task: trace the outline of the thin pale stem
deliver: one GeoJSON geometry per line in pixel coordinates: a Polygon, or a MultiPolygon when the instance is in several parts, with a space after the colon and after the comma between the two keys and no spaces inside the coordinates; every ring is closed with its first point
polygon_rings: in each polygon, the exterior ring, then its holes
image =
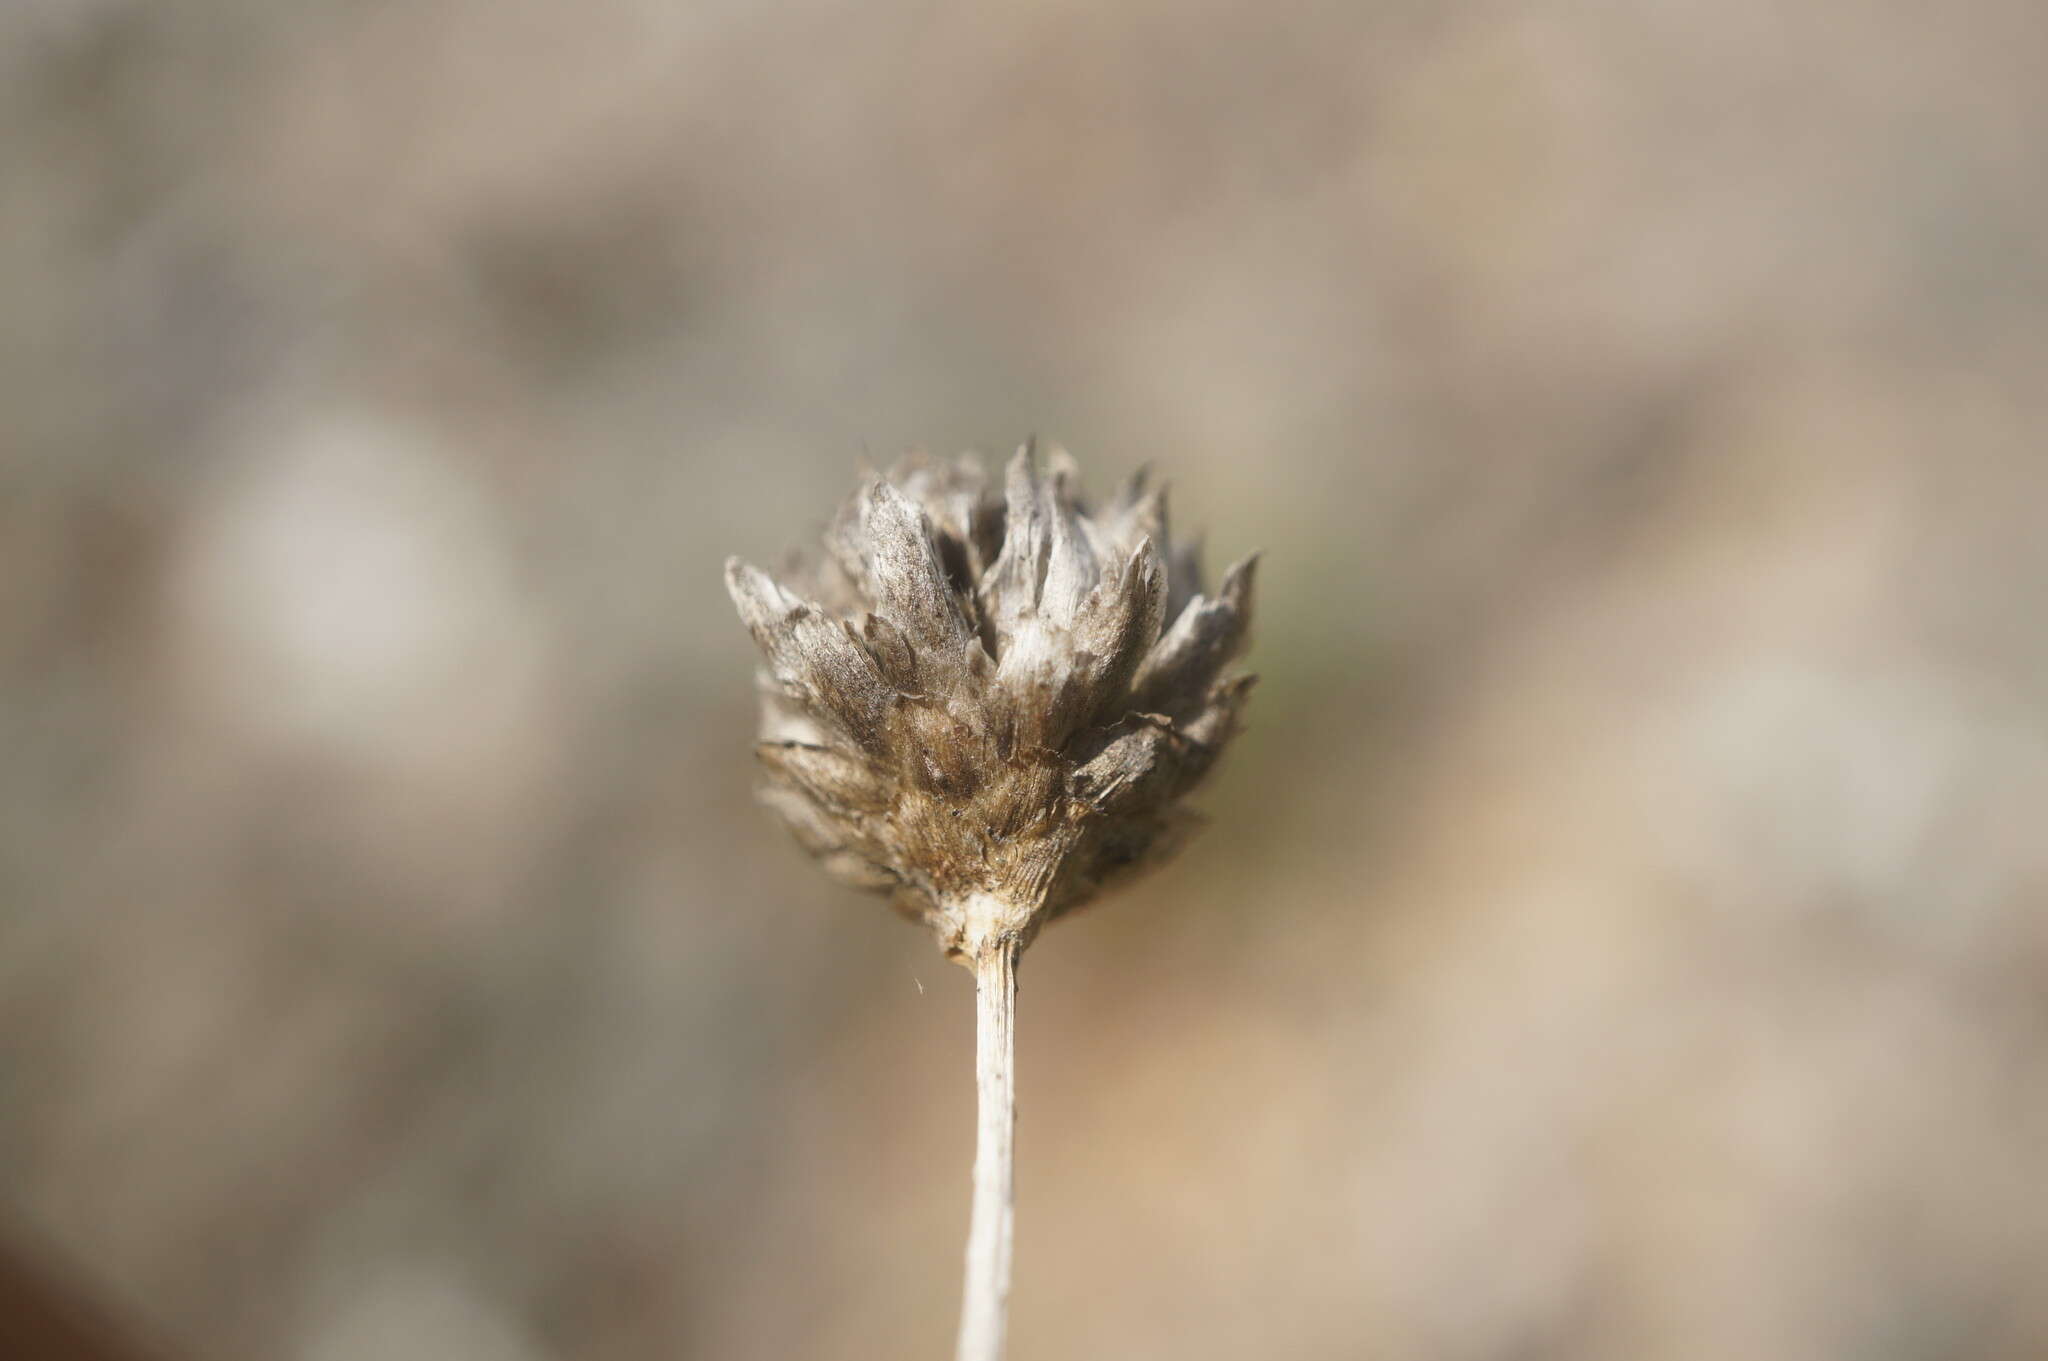
{"type": "Polygon", "coordinates": [[[1014,1017],[1018,945],[1014,939],[1002,939],[976,958],[977,1030],[976,1067],[978,1106],[977,1144],[973,1173],[973,1194],[956,1361],[1001,1361],[1004,1351],[1012,1250],[1014,1097],[1014,1017]]]}

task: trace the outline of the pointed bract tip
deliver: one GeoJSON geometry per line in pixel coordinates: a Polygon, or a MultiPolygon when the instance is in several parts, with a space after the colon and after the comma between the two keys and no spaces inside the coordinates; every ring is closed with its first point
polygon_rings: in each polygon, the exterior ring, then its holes
{"type": "Polygon", "coordinates": [[[1041,481],[1035,453],[1029,444],[1020,447],[1007,463],[1005,470],[1005,499],[1013,509],[1036,501],[1040,493],[1041,481]]]}
{"type": "Polygon", "coordinates": [[[1057,482],[1077,484],[1080,476],[1079,464],[1068,450],[1063,446],[1054,443],[1046,450],[1046,464],[1052,476],[1057,482]]]}
{"type": "Polygon", "coordinates": [[[724,562],[724,578],[729,592],[738,603],[742,598],[746,590],[746,575],[751,569],[738,555],[729,555],[724,562]]]}

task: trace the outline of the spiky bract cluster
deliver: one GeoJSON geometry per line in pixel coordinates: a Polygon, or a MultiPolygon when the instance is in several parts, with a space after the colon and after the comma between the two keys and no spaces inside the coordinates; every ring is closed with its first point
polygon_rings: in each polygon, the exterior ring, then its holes
{"type": "Polygon", "coordinates": [[[1112,879],[1166,857],[1198,819],[1178,802],[1206,773],[1233,732],[1253,678],[1230,668],[1247,641],[1254,558],[1232,566],[1215,595],[1202,594],[1199,548],[1170,544],[1165,494],[1139,473],[1097,514],[1083,504],[1072,459],[1055,449],[1042,472],[1028,446],[1011,461],[1000,497],[973,455],[946,464],[914,456],[867,482],[841,508],[818,551],[797,556],[782,581],[729,559],[728,589],[765,655],[759,756],[769,773],[762,795],[836,878],[890,896],[899,910],[930,925],[949,954],[970,957],[1007,936],[1026,943],[1044,921],[1087,900],[1112,879]]]}

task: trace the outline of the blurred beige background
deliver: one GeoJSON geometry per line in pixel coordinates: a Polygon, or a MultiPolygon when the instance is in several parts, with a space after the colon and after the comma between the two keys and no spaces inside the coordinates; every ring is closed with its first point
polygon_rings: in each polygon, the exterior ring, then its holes
{"type": "Polygon", "coordinates": [[[163,1356],[197,1361],[584,1361],[915,1358],[949,1354],[971,1147],[970,980],[878,904],[829,887],[750,799],[751,653],[718,580],[727,552],[766,559],[822,522],[866,454],[1063,440],[1101,488],[1152,459],[1219,560],[1266,547],[1253,723],[1203,800],[1215,824],[1171,870],[1046,934],[1024,970],[1016,1358],[1538,1361],[2029,1358],[2048,1354],[2048,640],[2047,11],[2035,0],[1445,4],[749,5],[661,0],[18,0],[0,22],[0,1240],[163,1356]]]}

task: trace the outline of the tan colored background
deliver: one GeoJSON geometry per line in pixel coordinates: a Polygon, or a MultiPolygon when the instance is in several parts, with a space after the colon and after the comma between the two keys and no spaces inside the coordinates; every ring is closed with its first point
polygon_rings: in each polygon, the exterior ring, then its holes
{"type": "Polygon", "coordinates": [[[142,1337],[190,1361],[830,1361],[948,1354],[971,1142],[969,980],[878,905],[828,887],[749,800],[750,650],[717,579],[728,551],[765,559],[821,522],[866,450],[1007,448],[1032,429],[1072,446],[1099,488],[1150,458],[1219,558],[1267,547],[1254,724],[1205,797],[1216,824],[1172,870],[1046,935],[1024,970],[1016,1358],[1387,1358],[1393,1361],[1906,1361],[2048,1354],[2048,640],[2047,11],[2036,1],[990,6],[593,0],[26,0],[0,20],[0,1236],[142,1337]]]}

